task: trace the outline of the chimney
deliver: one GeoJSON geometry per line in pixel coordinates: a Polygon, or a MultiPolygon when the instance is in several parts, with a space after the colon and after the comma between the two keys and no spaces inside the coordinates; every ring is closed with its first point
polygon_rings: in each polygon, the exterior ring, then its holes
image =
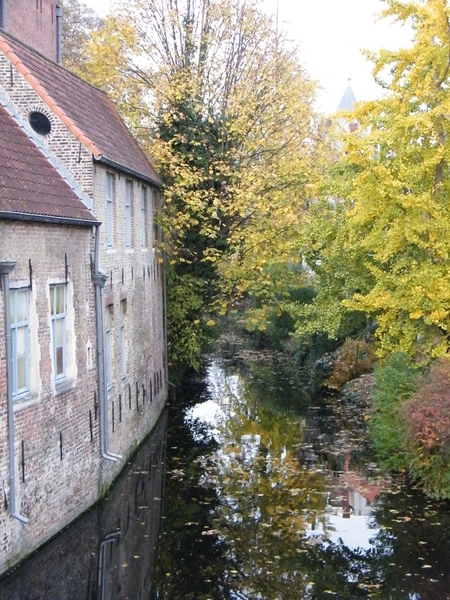
{"type": "Polygon", "coordinates": [[[56,4],[55,12],[56,10],[56,34],[57,54],[57,58],[56,62],[61,65],[62,59],[62,37],[61,35],[62,31],[61,27],[62,21],[62,8],[56,4]]]}
{"type": "Polygon", "coordinates": [[[9,33],[52,60],[57,61],[57,22],[58,8],[56,5],[56,0],[39,0],[38,2],[29,0],[0,0],[1,16],[1,25],[4,30],[9,33]]]}

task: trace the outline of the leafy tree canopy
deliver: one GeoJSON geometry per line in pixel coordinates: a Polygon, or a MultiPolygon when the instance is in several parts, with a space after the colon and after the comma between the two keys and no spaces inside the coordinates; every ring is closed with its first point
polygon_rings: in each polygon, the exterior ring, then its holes
{"type": "MultiPolygon", "coordinates": [[[[220,292],[237,297],[250,293],[271,296],[270,266],[275,256],[280,263],[292,256],[291,232],[297,228],[302,216],[306,199],[312,195],[323,137],[313,109],[315,86],[301,66],[296,49],[291,47],[270,18],[261,11],[256,0],[148,0],[132,0],[126,3],[117,2],[117,14],[109,17],[85,47],[82,74],[108,91],[143,146],[154,158],[165,181],[165,210],[161,218],[165,233],[165,248],[176,275],[170,280],[197,290],[201,300],[195,320],[202,329],[210,319],[207,313],[225,305],[219,301],[220,292]],[[201,279],[202,285],[192,285],[192,277],[201,279]]],[[[172,331],[183,331],[183,322],[175,323],[180,311],[169,305],[169,326],[172,331]]],[[[170,340],[171,348],[186,346],[185,341],[178,338],[170,340]]],[[[174,293],[172,298],[183,297],[183,293],[174,293]]]]}
{"type": "Polygon", "coordinates": [[[59,0],[58,4],[62,7],[63,11],[62,26],[63,52],[63,63],[65,67],[71,70],[76,70],[83,59],[83,47],[88,41],[91,32],[99,28],[102,22],[99,16],[95,11],[80,0],[59,0]]]}
{"type": "Polygon", "coordinates": [[[385,50],[373,55],[375,77],[388,92],[383,99],[359,104],[353,116],[359,123],[359,131],[347,137],[343,164],[357,165],[357,170],[346,195],[350,204],[348,210],[348,234],[344,245],[345,251],[359,254],[369,276],[369,289],[362,289],[343,302],[348,307],[375,316],[379,325],[378,332],[383,352],[404,351],[414,355],[419,350],[433,355],[445,353],[448,347],[448,323],[450,307],[450,283],[449,272],[450,240],[449,199],[450,189],[449,168],[450,98],[449,93],[450,45],[449,8],[445,0],[432,0],[402,3],[395,0],[387,0],[386,14],[410,25],[414,38],[410,47],[394,51],[385,50]]]}

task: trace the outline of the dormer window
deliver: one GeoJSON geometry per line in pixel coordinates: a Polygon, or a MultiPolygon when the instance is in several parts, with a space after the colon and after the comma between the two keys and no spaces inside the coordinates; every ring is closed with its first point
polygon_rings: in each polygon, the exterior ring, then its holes
{"type": "Polygon", "coordinates": [[[32,128],[37,134],[45,136],[49,134],[51,130],[51,123],[48,117],[43,113],[38,111],[34,111],[29,114],[29,121],[32,128]]]}

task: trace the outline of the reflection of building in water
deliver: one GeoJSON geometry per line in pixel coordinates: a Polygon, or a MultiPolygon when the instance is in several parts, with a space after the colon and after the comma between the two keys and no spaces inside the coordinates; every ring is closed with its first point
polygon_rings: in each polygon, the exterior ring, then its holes
{"type": "Polygon", "coordinates": [[[311,544],[318,544],[326,541],[336,543],[341,543],[350,548],[369,548],[372,544],[371,540],[376,535],[376,531],[371,524],[371,514],[373,505],[385,485],[383,479],[370,481],[362,472],[350,470],[349,456],[342,459],[344,470],[324,472],[324,476],[328,479],[329,487],[326,500],[326,508],[322,511],[312,510],[308,519],[308,528],[305,533],[311,544]]]}
{"type": "Polygon", "coordinates": [[[342,498],[342,518],[350,518],[350,516],[369,516],[372,509],[372,503],[361,493],[354,490],[347,489],[343,491],[342,498]]]}
{"type": "Polygon", "coordinates": [[[0,599],[41,600],[48,598],[63,600],[118,600],[124,598],[137,599],[151,597],[153,573],[157,557],[162,515],[164,483],[166,431],[166,416],[164,415],[151,435],[108,493],[106,498],[33,556],[0,581],[0,599]]]}
{"type": "Polygon", "coordinates": [[[330,492],[329,506],[342,510],[342,518],[348,518],[352,515],[357,516],[369,516],[375,501],[381,492],[382,486],[382,482],[378,479],[370,482],[365,475],[359,471],[352,470],[350,466],[350,456],[346,456],[343,462],[343,471],[333,473],[332,477],[333,485],[330,492]]]}

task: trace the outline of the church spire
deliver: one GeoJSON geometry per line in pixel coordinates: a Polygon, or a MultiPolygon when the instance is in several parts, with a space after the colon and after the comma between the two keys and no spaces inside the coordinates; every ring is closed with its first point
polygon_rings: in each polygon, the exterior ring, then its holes
{"type": "Polygon", "coordinates": [[[349,110],[349,111],[353,110],[356,99],[350,83],[351,78],[348,79],[349,83],[341,99],[337,108],[337,111],[345,110],[349,110]]]}

